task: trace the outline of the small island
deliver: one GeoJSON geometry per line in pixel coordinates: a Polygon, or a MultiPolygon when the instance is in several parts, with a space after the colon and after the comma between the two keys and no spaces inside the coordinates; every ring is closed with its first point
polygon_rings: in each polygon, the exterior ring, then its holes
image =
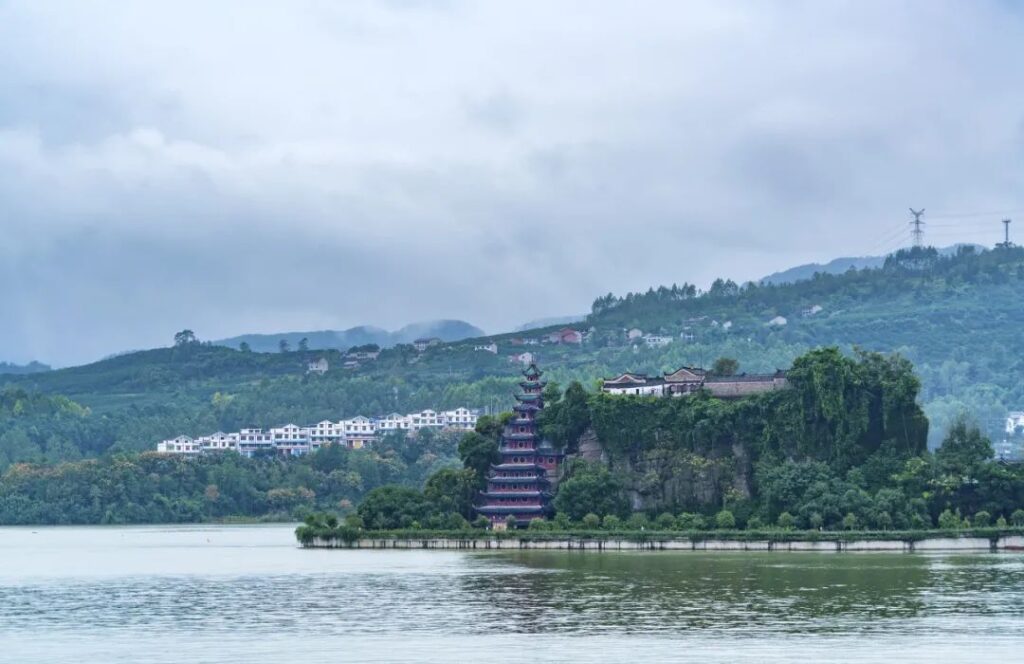
{"type": "Polygon", "coordinates": [[[458,443],[463,468],[445,468],[428,477],[422,490],[386,485],[369,492],[358,508],[346,515],[314,514],[295,533],[302,547],[505,549],[548,548],[591,550],[792,550],[837,551],[1021,550],[1024,546],[1024,468],[994,459],[990,441],[965,418],[954,423],[937,451],[927,450],[928,421],[917,401],[920,384],[909,361],[897,355],[823,348],[799,356],[789,370],[763,375],[739,374],[736,362],[722,357],[711,370],[686,366],[656,377],[626,372],[606,380],[592,394],[576,381],[563,391],[532,363],[524,372],[513,413],[483,418],[458,443]]]}

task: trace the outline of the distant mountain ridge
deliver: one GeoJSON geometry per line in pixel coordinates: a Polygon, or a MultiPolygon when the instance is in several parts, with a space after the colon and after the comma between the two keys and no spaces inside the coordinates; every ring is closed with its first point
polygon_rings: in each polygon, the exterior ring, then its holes
{"type": "Polygon", "coordinates": [[[50,366],[36,361],[32,361],[27,364],[22,365],[6,362],[0,362],[0,375],[21,375],[44,372],[52,370],[50,366]]]}
{"type": "Polygon", "coordinates": [[[586,314],[580,314],[578,315],[571,315],[540,318],[523,324],[516,327],[512,332],[521,332],[544,328],[559,325],[570,325],[586,320],[586,314]]]}
{"type": "Polygon", "coordinates": [[[305,338],[311,350],[334,349],[347,349],[353,346],[376,344],[385,349],[399,344],[410,343],[420,338],[436,337],[447,343],[485,335],[484,331],[469,323],[459,320],[437,320],[411,323],[393,332],[376,326],[358,326],[343,330],[302,331],[262,334],[248,334],[213,341],[212,344],[236,348],[246,342],[252,350],[258,352],[276,352],[282,340],[286,341],[291,349],[297,348],[301,340],[305,338]]]}

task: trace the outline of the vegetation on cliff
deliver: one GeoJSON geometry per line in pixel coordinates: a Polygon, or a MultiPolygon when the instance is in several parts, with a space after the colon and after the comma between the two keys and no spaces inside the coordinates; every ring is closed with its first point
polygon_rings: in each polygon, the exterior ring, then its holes
{"type": "MultiPolygon", "coordinates": [[[[619,528],[675,530],[734,529],[901,530],[999,525],[1024,517],[1024,468],[993,461],[990,441],[966,421],[956,422],[936,454],[926,450],[928,423],[917,401],[919,385],[909,362],[900,357],[861,352],[849,356],[827,347],[798,358],[789,374],[790,388],[731,401],[717,400],[704,393],[676,399],[590,394],[571,384],[562,397],[549,390],[540,430],[571,454],[554,504],[557,512],[551,524],[557,529],[619,528]],[[591,430],[599,443],[600,459],[584,459],[578,452],[578,440],[591,430]]],[[[439,528],[470,524],[467,497],[496,450],[500,421],[488,420],[460,444],[465,470],[439,481],[429,480],[427,492],[381,488],[370,494],[357,511],[367,529],[439,528]]],[[[547,522],[538,521],[530,527],[544,529],[547,522]]]]}

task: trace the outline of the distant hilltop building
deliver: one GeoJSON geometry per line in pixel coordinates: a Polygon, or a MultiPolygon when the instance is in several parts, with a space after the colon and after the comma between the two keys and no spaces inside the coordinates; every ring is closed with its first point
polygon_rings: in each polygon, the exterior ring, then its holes
{"type": "Polygon", "coordinates": [[[602,380],[602,391],[609,394],[644,396],[686,396],[704,388],[719,399],[737,398],[784,388],[787,384],[785,372],[779,370],[773,374],[742,374],[730,376],[715,376],[700,368],[683,367],[673,372],[654,377],[639,373],[624,373],[614,378],[602,380]]]}
{"type": "Polygon", "coordinates": [[[183,435],[157,443],[157,452],[170,454],[191,455],[218,452],[235,452],[248,457],[264,454],[274,454],[282,456],[300,456],[316,450],[325,445],[338,444],[357,450],[375,441],[380,435],[394,431],[418,431],[422,429],[449,429],[467,431],[475,428],[480,412],[465,407],[447,411],[426,410],[406,415],[394,413],[383,417],[369,418],[360,415],[346,420],[325,420],[311,426],[299,426],[291,423],[271,429],[247,428],[231,433],[220,432],[194,438],[183,435]]]}
{"type": "Polygon", "coordinates": [[[480,495],[482,502],[474,509],[490,521],[492,528],[505,529],[511,517],[519,527],[526,526],[533,518],[543,518],[551,514],[552,485],[557,479],[558,469],[564,455],[553,448],[550,443],[542,438],[537,427],[537,415],[544,407],[542,393],[545,383],[539,379],[543,373],[532,363],[523,372],[524,380],[518,383],[522,390],[516,397],[518,403],[513,407],[514,417],[508,421],[503,432],[500,449],[501,462],[491,466],[487,479],[487,489],[480,495]]]}
{"type": "Polygon", "coordinates": [[[1007,435],[1013,435],[1020,431],[1024,431],[1024,411],[1015,411],[1008,413],[1005,430],[1007,435]]]}
{"type": "Polygon", "coordinates": [[[529,352],[522,352],[524,353],[514,354],[509,356],[509,361],[512,363],[516,363],[528,366],[535,362],[535,357],[533,353],[529,352]]]}
{"type": "Polygon", "coordinates": [[[329,364],[326,358],[321,357],[316,360],[309,362],[307,368],[307,373],[313,373],[321,375],[325,374],[329,368],[329,364]]]}
{"type": "Polygon", "coordinates": [[[549,343],[560,344],[582,344],[583,340],[583,334],[577,330],[567,327],[560,330],[547,334],[544,340],[549,343]]]}
{"type": "Polygon", "coordinates": [[[442,340],[437,337],[432,337],[430,338],[424,338],[416,339],[413,343],[413,345],[418,352],[423,352],[430,348],[441,344],[442,340]]]}

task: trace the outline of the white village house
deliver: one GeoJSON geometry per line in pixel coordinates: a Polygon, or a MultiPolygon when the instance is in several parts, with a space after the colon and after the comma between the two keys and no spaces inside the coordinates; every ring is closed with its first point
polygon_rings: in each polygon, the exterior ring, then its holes
{"type": "Polygon", "coordinates": [[[479,415],[478,410],[461,407],[453,410],[443,411],[426,410],[406,415],[394,413],[378,418],[370,418],[359,415],[349,419],[335,421],[325,420],[309,426],[301,426],[291,423],[269,429],[245,428],[233,433],[220,432],[195,438],[183,435],[157,443],[157,452],[193,456],[205,453],[234,452],[249,457],[265,454],[288,456],[299,456],[316,450],[325,445],[339,444],[356,450],[374,442],[380,434],[396,431],[417,431],[423,429],[450,429],[466,431],[475,428],[479,415]]]}

